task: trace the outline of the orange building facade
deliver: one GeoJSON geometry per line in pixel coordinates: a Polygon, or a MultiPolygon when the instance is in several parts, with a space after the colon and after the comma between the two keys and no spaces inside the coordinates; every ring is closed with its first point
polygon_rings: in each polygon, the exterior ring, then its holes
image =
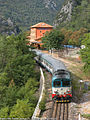
{"type": "Polygon", "coordinates": [[[54,27],[43,22],[41,22],[35,25],[31,26],[30,31],[30,36],[28,36],[28,37],[30,44],[30,45],[38,47],[41,47],[42,46],[42,42],[41,39],[48,30],[48,32],[51,31],[53,28],[54,27]]]}

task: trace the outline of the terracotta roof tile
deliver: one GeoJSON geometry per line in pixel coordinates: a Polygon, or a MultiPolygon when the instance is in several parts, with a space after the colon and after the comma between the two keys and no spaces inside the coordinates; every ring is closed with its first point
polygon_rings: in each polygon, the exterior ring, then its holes
{"type": "Polygon", "coordinates": [[[43,27],[47,27],[52,28],[54,27],[50,25],[43,22],[41,22],[35,25],[31,26],[31,28],[34,28],[41,27],[39,28],[43,27]]]}

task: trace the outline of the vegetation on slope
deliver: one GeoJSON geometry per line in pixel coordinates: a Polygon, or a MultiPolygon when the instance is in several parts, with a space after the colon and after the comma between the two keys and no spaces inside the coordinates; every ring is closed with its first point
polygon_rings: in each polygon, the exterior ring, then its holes
{"type": "Polygon", "coordinates": [[[29,51],[28,47],[26,44],[26,36],[22,33],[18,34],[20,35],[14,36],[15,35],[9,36],[0,36],[0,118],[31,118],[32,115],[37,102],[37,99],[35,95],[37,88],[38,90],[39,82],[39,73],[35,68],[35,63],[34,59],[35,55],[33,52],[29,51]]]}
{"type": "Polygon", "coordinates": [[[82,45],[85,45],[85,49],[84,47],[81,51],[81,56],[84,63],[85,61],[84,69],[85,73],[89,76],[90,72],[90,33],[87,34],[86,33],[82,41],[82,45]]]}
{"type": "MultiPolygon", "coordinates": [[[[77,1],[79,0],[73,0],[75,1],[72,6],[72,9],[68,8],[66,9],[69,9],[73,12],[69,13],[71,12],[60,14],[60,11],[58,14],[56,19],[58,26],[56,27],[60,28],[64,27],[70,29],[74,31],[75,30],[79,30],[81,28],[85,28],[89,30],[90,32],[90,1],[88,0],[81,0],[77,1]],[[67,18],[67,17],[70,13],[70,19],[67,18]],[[63,18],[63,22],[62,20],[61,22],[62,19],[60,20],[58,19],[62,18],[63,18]]],[[[71,1],[69,0],[65,0],[71,2],[72,0],[71,1]]]]}
{"type": "Polygon", "coordinates": [[[61,7],[62,4],[64,0],[14,0],[16,1],[12,0],[4,0],[6,1],[0,0],[0,14],[4,16],[6,19],[10,18],[13,22],[14,23],[18,26],[22,28],[23,26],[24,30],[26,26],[26,29],[30,27],[32,25],[42,21],[47,23],[52,24],[53,22],[53,20],[57,12],[61,7]]]}
{"type": "Polygon", "coordinates": [[[90,1],[88,0],[81,0],[81,4],[80,4],[76,7],[75,8],[72,13],[72,17],[70,23],[68,24],[67,25],[68,28],[73,28],[71,29],[76,30],[77,28],[77,30],[81,28],[81,27],[86,28],[90,31],[90,1]]]}
{"type": "Polygon", "coordinates": [[[18,26],[13,23],[10,18],[6,19],[4,16],[0,15],[0,33],[9,35],[13,34],[17,34],[21,31],[18,26]]]}

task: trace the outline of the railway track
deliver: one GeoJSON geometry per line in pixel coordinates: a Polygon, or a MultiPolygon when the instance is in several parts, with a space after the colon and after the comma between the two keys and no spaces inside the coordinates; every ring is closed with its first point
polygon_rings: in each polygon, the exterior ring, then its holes
{"type": "Polygon", "coordinates": [[[55,102],[54,104],[53,102],[52,115],[51,113],[52,116],[51,117],[56,120],[68,120],[68,116],[69,112],[68,113],[69,107],[69,103],[59,103],[55,102]]]}

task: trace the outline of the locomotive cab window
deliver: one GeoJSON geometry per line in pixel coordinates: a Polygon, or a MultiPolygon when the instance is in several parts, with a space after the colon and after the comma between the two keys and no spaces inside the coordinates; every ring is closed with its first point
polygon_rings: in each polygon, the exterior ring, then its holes
{"type": "Polygon", "coordinates": [[[62,81],[62,86],[65,87],[70,87],[70,81],[62,81]]]}
{"type": "Polygon", "coordinates": [[[54,81],[54,87],[60,87],[61,85],[61,81],[54,81]]]}

